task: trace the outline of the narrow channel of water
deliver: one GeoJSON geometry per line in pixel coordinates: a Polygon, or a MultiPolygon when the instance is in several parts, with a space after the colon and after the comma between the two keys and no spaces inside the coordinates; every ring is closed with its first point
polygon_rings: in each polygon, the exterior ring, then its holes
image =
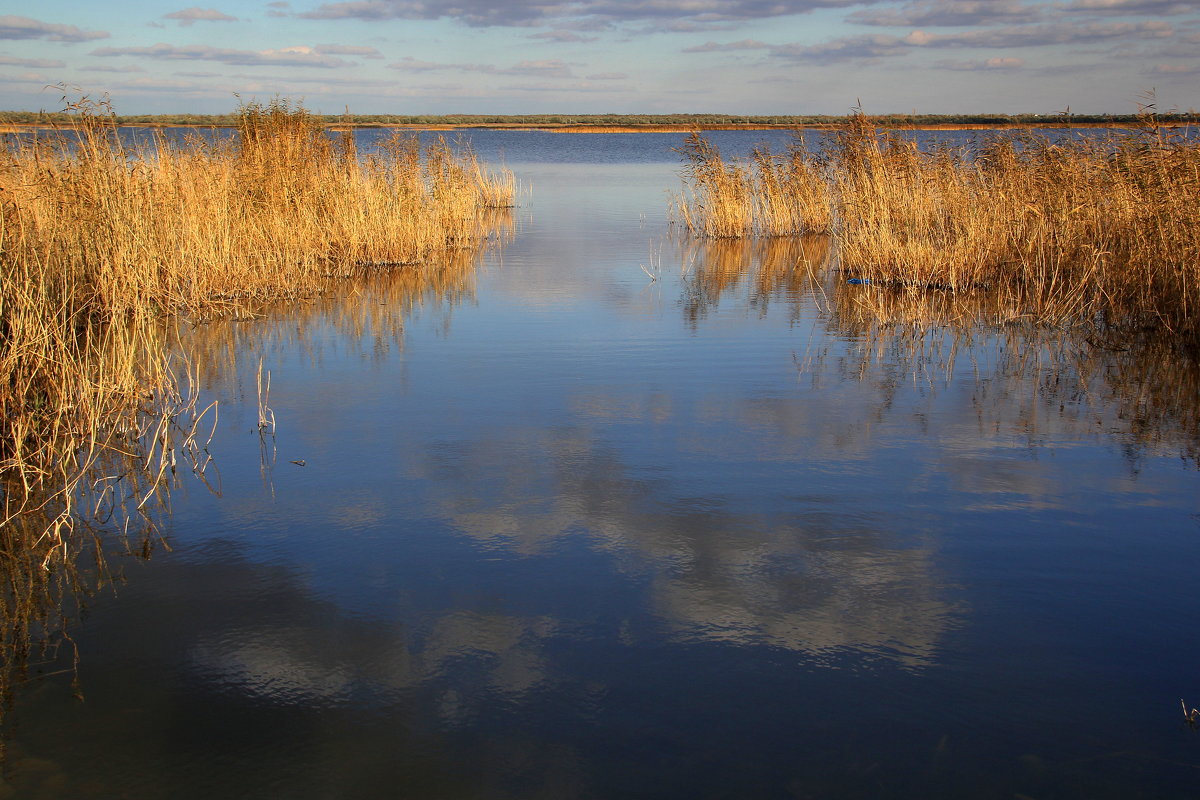
{"type": "MultiPolygon", "coordinates": [[[[963,309],[893,307],[839,278],[828,242],[817,239],[705,244],[678,239],[668,224],[669,193],[679,188],[674,136],[475,132],[473,142],[486,162],[506,161],[526,188],[506,240],[421,282],[399,272],[261,319],[207,324],[188,332],[186,349],[221,408],[209,484],[184,478],[171,495],[171,515],[152,557],[110,556],[123,581],[95,592],[58,657],[20,688],[9,716],[3,790],[17,797],[213,798],[1193,797],[1200,763],[1200,734],[1185,723],[1178,700],[1200,706],[1195,565],[1200,562],[1200,376],[1195,366],[1162,352],[1105,351],[1063,332],[1010,325],[963,331],[963,309]],[[256,372],[269,369],[276,435],[259,436],[256,372]]],[[[729,153],[778,134],[721,133],[713,138],[729,153]]]]}

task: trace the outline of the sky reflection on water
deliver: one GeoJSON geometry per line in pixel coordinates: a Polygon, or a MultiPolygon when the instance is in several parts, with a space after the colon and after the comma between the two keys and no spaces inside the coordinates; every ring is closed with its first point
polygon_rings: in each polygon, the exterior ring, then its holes
{"type": "MultiPolygon", "coordinates": [[[[532,190],[513,216],[513,240],[445,271],[431,286],[398,275],[258,321],[207,324],[187,333],[187,346],[222,408],[215,453],[221,497],[185,480],[173,493],[167,551],[147,562],[115,556],[126,582],[97,595],[74,632],[84,704],[71,699],[67,678],[39,681],[18,697],[6,779],[25,796],[129,797],[1014,797],[1186,796],[1194,785],[1197,739],[1178,716],[1177,696],[1194,694],[1196,596],[1188,567],[1198,554],[1196,367],[1161,352],[1107,353],[1055,331],[1003,325],[972,331],[906,325],[907,306],[865,316],[862,291],[839,280],[823,241],[701,245],[676,239],[666,224],[666,194],[679,184],[672,162],[580,163],[578,153],[552,152],[516,171],[532,190]],[[259,356],[272,374],[271,406],[280,425],[261,463],[254,390],[259,356]]],[[[926,318],[965,310],[922,308],[926,318]]]]}

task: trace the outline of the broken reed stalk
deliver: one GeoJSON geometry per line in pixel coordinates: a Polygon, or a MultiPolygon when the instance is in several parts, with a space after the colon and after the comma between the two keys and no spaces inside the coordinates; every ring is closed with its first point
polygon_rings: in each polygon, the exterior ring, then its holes
{"type": "MultiPolygon", "coordinates": [[[[386,265],[421,264],[487,241],[492,209],[512,204],[512,175],[487,171],[471,153],[437,140],[425,148],[411,135],[395,134],[374,153],[360,156],[350,137],[330,138],[302,106],[285,101],[243,105],[236,137],[171,139],[156,133],[150,142],[135,145],[116,128],[108,103],[85,100],[67,106],[77,124],[47,135],[9,137],[0,152],[0,475],[5,527],[22,518],[42,518],[47,557],[68,537],[76,508],[75,489],[106,450],[123,448],[120,426],[138,412],[168,415],[177,394],[163,361],[167,349],[158,324],[164,315],[182,312],[203,318],[263,301],[318,295],[333,277],[353,276],[386,265]]],[[[150,482],[164,471],[157,463],[145,466],[150,482]]]]}
{"type": "Polygon", "coordinates": [[[267,432],[274,436],[275,430],[275,417],[273,411],[268,405],[269,399],[271,375],[269,369],[266,373],[265,382],[263,375],[263,359],[259,358],[257,381],[258,403],[258,429],[262,432],[267,432]]]}
{"type": "Polygon", "coordinates": [[[727,162],[700,134],[691,134],[683,146],[685,193],[676,203],[676,218],[692,235],[714,238],[832,231],[839,265],[848,277],[869,279],[874,284],[953,290],[1002,287],[1037,315],[1042,307],[1129,331],[1156,329],[1193,344],[1200,343],[1200,193],[1200,140],[1186,131],[1163,131],[1147,116],[1144,130],[1093,138],[1056,141],[1029,133],[998,135],[965,148],[921,149],[905,135],[878,132],[868,117],[858,114],[817,153],[806,149],[799,137],[782,157],[760,148],[746,161],[727,162]]]}

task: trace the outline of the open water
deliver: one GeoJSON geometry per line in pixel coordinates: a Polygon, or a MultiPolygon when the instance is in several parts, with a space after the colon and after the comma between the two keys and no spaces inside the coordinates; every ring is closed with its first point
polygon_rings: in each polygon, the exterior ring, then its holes
{"type": "MultiPolygon", "coordinates": [[[[670,194],[679,190],[678,134],[569,134],[475,131],[470,138],[484,160],[512,167],[523,187],[502,241],[428,285],[385,277],[255,320],[208,323],[190,332],[187,347],[221,413],[208,480],[182,479],[151,558],[111,553],[120,582],[94,590],[56,659],[34,668],[6,717],[7,756],[0,796],[31,798],[1071,798],[1195,797],[1200,786],[1200,732],[1187,725],[1179,701],[1200,706],[1200,494],[1197,368],[1166,353],[1106,350],[1057,331],[1018,326],[907,325],[869,311],[872,288],[840,279],[828,242],[818,239],[706,244],[685,240],[668,223],[670,194]],[[259,437],[256,376],[260,357],[271,378],[275,436],[259,437]]],[[[717,133],[711,138],[730,155],[781,133],[717,133]]]]}

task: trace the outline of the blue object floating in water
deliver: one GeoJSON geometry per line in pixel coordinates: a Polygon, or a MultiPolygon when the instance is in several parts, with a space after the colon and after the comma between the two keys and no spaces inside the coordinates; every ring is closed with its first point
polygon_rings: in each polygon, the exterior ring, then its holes
{"type": "Polygon", "coordinates": [[[868,285],[871,283],[870,279],[853,278],[846,281],[850,284],[861,285],[868,285]]]}

